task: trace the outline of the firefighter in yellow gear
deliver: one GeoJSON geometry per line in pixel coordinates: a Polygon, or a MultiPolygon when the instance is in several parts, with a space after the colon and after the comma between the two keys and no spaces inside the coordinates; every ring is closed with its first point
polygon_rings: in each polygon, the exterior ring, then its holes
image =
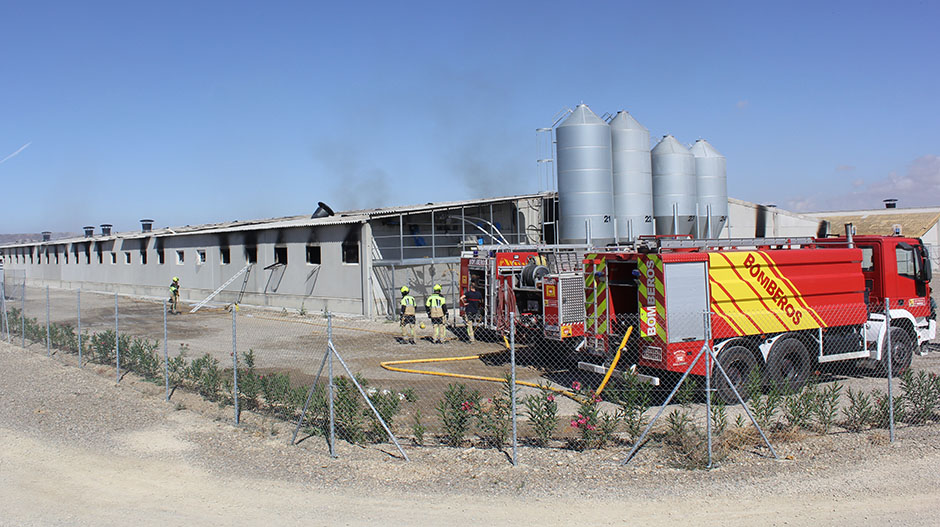
{"type": "Polygon", "coordinates": [[[172,281],[169,287],[170,291],[170,314],[179,314],[179,301],[180,285],[178,277],[173,277],[172,281]]]}
{"type": "Polygon", "coordinates": [[[433,339],[435,343],[442,343],[445,335],[446,328],[444,324],[444,320],[447,316],[447,312],[446,299],[441,295],[442,287],[438,284],[433,285],[433,294],[427,298],[425,306],[427,315],[430,319],[433,326],[433,339]]]}
{"type": "Polygon", "coordinates": [[[409,289],[406,285],[400,289],[402,297],[400,303],[401,342],[409,341],[411,344],[415,344],[416,332],[415,326],[416,322],[416,301],[414,297],[409,294],[409,289]]]}

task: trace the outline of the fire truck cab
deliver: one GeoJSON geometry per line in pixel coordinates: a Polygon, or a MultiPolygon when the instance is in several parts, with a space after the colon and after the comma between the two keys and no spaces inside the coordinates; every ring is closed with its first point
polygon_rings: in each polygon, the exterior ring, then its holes
{"type": "Polygon", "coordinates": [[[585,305],[584,331],[586,359],[578,364],[582,369],[604,372],[628,326],[635,326],[620,364],[631,365],[645,380],[658,384],[663,372],[685,373],[706,344],[713,348],[734,389],[715,368],[706,369],[706,360],[700,359],[690,371],[691,375],[711,375],[721,398],[728,403],[737,402],[736,390],[746,401],[748,381],[757,371],[765,381],[791,389],[801,388],[819,364],[849,360],[887,372],[886,336],[890,333],[892,374],[899,374],[910,367],[913,354],[936,336],[936,310],[930,297],[931,262],[921,240],[896,236],[858,236],[854,238],[726,239],[719,240],[651,239],[630,249],[587,254],[584,261],[585,305]]]}

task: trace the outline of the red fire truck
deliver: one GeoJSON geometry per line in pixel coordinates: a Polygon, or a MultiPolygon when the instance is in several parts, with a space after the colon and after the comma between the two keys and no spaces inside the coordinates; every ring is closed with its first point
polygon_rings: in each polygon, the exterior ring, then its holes
{"type": "Polygon", "coordinates": [[[540,246],[536,245],[494,245],[481,247],[462,253],[460,272],[460,293],[464,294],[471,282],[483,296],[483,319],[480,327],[504,334],[509,332],[509,314],[515,312],[517,319],[517,338],[523,340],[545,336],[556,339],[583,336],[584,308],[584,281],[582,269],[584,255],[587,250],[585,246],[563,245],[540,246]]]}
{"type": "MultiPolygon", "coordinates": [[[[936,336],[935,308],[930,296],[931,267],[927,250],[919,239],[890,236],[858,236],[851,238],[732,239],[708,240],[649,238],[629,250],[601,250],[586,255],[584,262],[585,306],[584,331],[586,341],[581,350],[594,357],[579,363],[580,368],[604,373],[628,326],[635,326],[620,363],[634,367],[644,379],[657,385],[663,372],[685,373],[704,343],[714,347],[717,358],[744,399],[750,375],[759,367],[764,379],[795,389],[802,386],[818,364],[849,360],[886,371],[885,335],[890,332],[892,368],[895,375],[910,367],[913,354],[936,336]],[[890,325],[886,324],[885,302],[890,301],[890,325]]],[[[719,395],[728,403],[737,402],[733,392],[714,367],[712,373],[719,395]]],[[[699,376],[707,375],[705,360],[700,360],[690,373],[699,376]]]]}

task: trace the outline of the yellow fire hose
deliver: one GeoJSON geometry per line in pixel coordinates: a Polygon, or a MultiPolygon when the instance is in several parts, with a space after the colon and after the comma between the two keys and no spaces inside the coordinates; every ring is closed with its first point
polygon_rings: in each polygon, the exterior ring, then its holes
{"type": "MultiPolygon", "coordinates": [[[[505,382],[505,379],[484,376],[404,368],[396,367],[400,365],[449,362],[480,359],[486,356],[495,354],[496,352],[482,354],[453,357],[417,359],[390,361],[381,362],[380,366],[386,370],[404,373],[427,375],[493,382],[505,382]]],[[[607,384],[617,364],[628,339],[633,329],[632,325],[625,335],[618,349],[613,361],[595,395],[599,395],[607,384]]],[[[517,380],[516,385],[538,388],[545,388],[570,398],[580,403],[584,401],[584,397],[567,390],[524,381],[517,380]]],[[[508,341],[504,335],[504,343],[507,349],[510,347],[508,341]]]]}
{"type": "MultiPolygon", "coordinates": [[[[381,362],[380,366],[388,371],[474,380],[505,383],[505,379],[484,376],[402,368],[396,367],[397,365],[449,362],[480,359],[486,356],[495,354],[496,352],[466,356],[402,360],[381,362]]],[[[628,339],[632,332],[634,326],[630,326],[625,335],[606,374],[594,395],[600,395],[610,379],[628,339]]],[[[564,389],[517,380],[516,384],[540,389],[545,388],[570,398],[579,403],[584,401],[584,397],[564,389]]],[[[325,325],[310,321],[275,318],[255,315],[254,318],[276,321],[297,323],[320,327],[325,327],[325,325]]],[[[363,328],[344,327],[334,325],[334,328],[366,332],[379,334],[394,335],[394,333],[363,328]]],[[[503,336],[504,344],[508,350],[510,346],[507,337],[503,336]]]]}
{"type": "MultiPolygon", "coordinates": [[[[500,378],[475,375],[432,371],[396,367],[399,365],[412,364],[447,362],[481,359],[486,356],[495,354],[495,352],[468,356],[403,360],[381,362],[380,366],[386,370],[398,372],[473,380],[504,383],[507,380],[500,378]]],[[[582,401],[583,397],[564,389],[557,388],[545,385],[540,385],[535,383],[517,380],[516,385],[526,386],[536,388],[545,388],[570,398],[578,402],[582,401]]]]}
{"type": "Polygon", "coordinates": [[[618,362],[622,352],[633,330],[633,326],[630,326],[625,334],[612,362],[611,365],[601,383],[595,392],[595,396],[599,396],[605,387],[609,380],[618,362]]]}

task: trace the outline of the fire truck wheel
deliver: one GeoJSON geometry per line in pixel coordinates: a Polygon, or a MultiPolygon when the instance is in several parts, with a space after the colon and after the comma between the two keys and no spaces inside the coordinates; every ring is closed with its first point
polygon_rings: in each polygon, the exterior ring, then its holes
{"type": "Polygon", "coordinates": [[[766,368],[768,379],[788,393],[800,390],[805,384],[811,374],[812,364],[810,355],[804,344],[796,338],[785,337],[775,342],[768,355],[766,368]]]}
{"type": "MultiPolygon", "coordinates": [[[[909,369],[911,364],[914,350],[914,341],[910,333],[902,327],[896,326],[890,327],[891,349],[891,372],[893,376],[899,376],[909,369]]],[[[883,375],[887,375],[888,371],[887,356],[888,355],[884,354],[878,364],[878,368],[883,375]]]]}
{"type": "MultiPolygon", "coordinates": [[[[754,355],[747,347],[738,345],[724,349],[718,355],[717,359],[737,391],[745,402],[749,399],[748,384],[752,371],[760,367],[754,355]]],[[[735,404],[739,402],[733,391],[718,368],[715,368],[712,375],[717,394],[725,404],[735,404]]]]}

